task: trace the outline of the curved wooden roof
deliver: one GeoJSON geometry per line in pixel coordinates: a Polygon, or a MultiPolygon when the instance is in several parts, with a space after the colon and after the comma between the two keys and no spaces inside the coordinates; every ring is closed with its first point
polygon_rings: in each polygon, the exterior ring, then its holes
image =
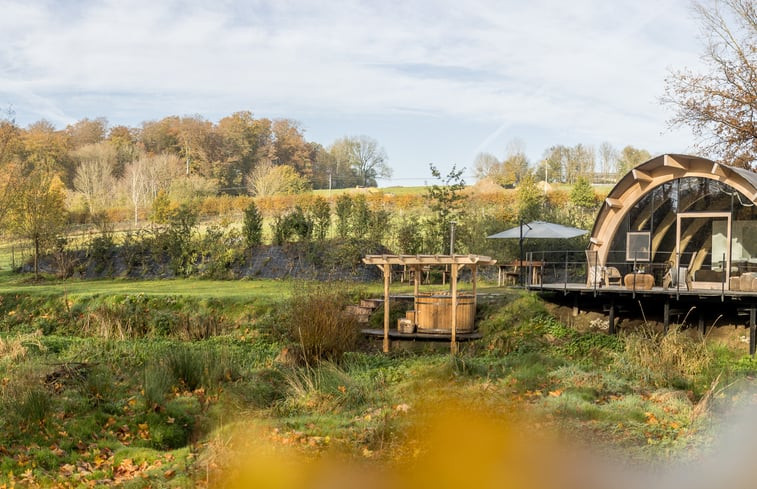
{"type": "Polygon", "coordinates": [[[671,154],[664,154],[649,160],[634,168],[620,180],[608,195],[595,221],[591,235],[589,249],[597,251],[601,264],[606,261],[612,239],[625,216],[641,198],[664,183],[683,177],[700,177],[719,181],[739,191],[753,202],[757,202],[757,173],[747,170],[718,163],[708,159],[689,155],[671,154]]]}

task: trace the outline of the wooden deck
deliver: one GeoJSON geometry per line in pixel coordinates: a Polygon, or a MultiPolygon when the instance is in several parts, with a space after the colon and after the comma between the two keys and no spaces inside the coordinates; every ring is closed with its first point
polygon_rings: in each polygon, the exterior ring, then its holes
{"type": "Polygon", "coordinates": [[[604,311],[608,316],[610,334],[616,333],[615,325],[616,315],[625,311],[642,308],[649,315],[661,315],[664,329],[668,330],[671,317],[676,314],[688,316],[690,312],[695,311],[692,320],[698,321],[699,327],[704,335],[708,322],[725,316],[737,320],[733,324],[745,324],[750,333],[749,343],[751,356],[757,352],[757,292],[731,291],[723,288],[717,289],[695,288],[690,289],[654,287],[647,290],[635,290],[620,286],[590,287],[583,283],[552,283],[526,286],[528,290],[561,298],[560,301],[568,299],[576,309],[591,308],[604,311]]]}
{"type": "Polygon", "coordinates": [[[533,284],[527,286],[528,290],[535,291],[555,292],[586,294],[598,296],[629,296],[633,297],[656,296],[672,298],[719,298],[723,301],[728,300],[733,300],[749,302],[757,302],[757,292],[745,291],[732,291],[722,288],[715,289],[695,288],[688,290],[684,287],[678,288],[665,288],[657,286],[647,290],[641,289],[630,289],[624,286],[614,286],[590,287],[583,283],[555,283],[551,284],[533,284]]]}

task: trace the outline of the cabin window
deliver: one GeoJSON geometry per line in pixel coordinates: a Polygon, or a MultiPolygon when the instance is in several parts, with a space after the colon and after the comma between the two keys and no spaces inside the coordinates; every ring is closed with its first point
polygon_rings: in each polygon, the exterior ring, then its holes
{"type": "Polygon", "coordinates": [[[626,253],[626,261],[650,261],[650,232],[627,232],[626,253]]]}

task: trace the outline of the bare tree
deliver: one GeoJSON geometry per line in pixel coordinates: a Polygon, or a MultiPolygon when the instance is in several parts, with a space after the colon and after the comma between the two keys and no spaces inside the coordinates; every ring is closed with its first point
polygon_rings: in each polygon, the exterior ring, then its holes
{"type": "Polygon", "coordinates": [[[376,140],[364,135],[355,137],[346,137],[335,142],[332,150],[337,154],[341,154],[343,158],[348,162],[350,167],[356,174],[361,185],[366,186],[375,186],[377,177],[390,177],[392,173],[391,168],[386,164],[387,156],[383,148],[381,148],[376,140]]]}
{"type": "Polygon", "coordinates": [[[600,144],[598,150],[599,162],[600,168],[599,170],[603,176],[604,179],[607,175],[614,174],[616,171],[618,156],[618,152],[610,143],[605,141],[600,144]]]}
{"type": "Polygon", "coordinates": [[[701,29],[706,42],[704,57],[707,73],[696,73],[686,70],[673,72],[666,80],[666,89],[662,102],[673,106],[676,112],[670,122],[672,126],[688,125],[699,139],[699,148],[718,156],[730,164],[747,168],[753,167],[757,152],[757,121],[755,116],[757,109],[757,7],[754,0],[714,0],[709,4],[694,3],[694,9],[701,23],[701,29]]]}
{"type": "Polygon", "coordinates": [[[476,155],[473,165],[474,172],[474,176],[479,180],[486,178],[491,178],[496,180],[501,172],[501,165],[497,157],[490,153],[486,152],[481,152],[476,155]]]}
{"type": "Polygon", "coordinates": [[[125,170],[122,180],[122,184],[129,200],[133,208],[134,226],[138,225],[139,212],[140,208],[147,205],[148,187],[148,173],[147,169],[150,163],[148,157],[142,156],[128,165],[125,170]]]}
{"type": "Polygon", "coordinates": [[[186,177],[184,163],[176,154],[163,153],[148,158],[145,162],[144,168],[146,183],[146,198],[148,204],[152,202],[161,190],[167,193],[175,179],[186,177]]]}
{"type": "Polygon", "coordinates": [[[83,146],[74,152],[73,156],[80,161],[73,182],[75,190],[83,195],[90,213],[94,214],[108,207],[108,205],[112,198],[115,181],[113,174],[117,161],[117,151],[111,144],[104,142],[83,146]]]}

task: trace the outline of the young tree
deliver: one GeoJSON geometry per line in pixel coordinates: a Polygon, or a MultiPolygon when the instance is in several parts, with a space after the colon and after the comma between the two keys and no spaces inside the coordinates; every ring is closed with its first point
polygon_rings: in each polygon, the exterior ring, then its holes
{"type": "Polygon", "coordinates": [[[147,157],[141,157],[127,166],[124,176],[122,179],[122,185],[132,206],[133,210],[134,226],[138,225],[139,208],[147,205],[148,198],[147,167],[149,160],[147,157]]]}
{"type": "Polygon", "coordinates": [[[34,267],[35,277],[39,277],[39,258],[42,251],[51,244],[64,228],[66,223],[65,188],[62,182],[58,176],[48,171],[40,170],[34,170],[23,182],[19,188],[11,210],[11,229],[16,236],[32,241],[34,248],[34,267]]]}
{"type": "Polygon", "coordinates": [[[325,239],[331,223],[331,209],[328,201],[322,197],[318,196],[310,203],[309,212],[313,226],[313,234],[317,240],[322,241],[325,239]]]}
{"type": "Polygon", "coordinates": [[[575,206],[582,209],[590,209],[596,205],[596,195],[587,177],[579,177],[570,192],[570,201],[575,206]]]}
{"type": "Polygon", "coordinates": [[[688,70],[674,72],[666,80],[666,89],[662,101],[673,107],[676,112],[671,121],[672,125],[685,125],[690,127],[698,138],[701,149],[713,153],[729,164],[753,169],[757,153],[757,57],[757,7],[754,0],[714,0],[707,4],[695,3],[695,10],[700,22],[706,41],[704,59],[706,67],[705,73],[695,73],[688,70]]]}
{"type": "Polygon", "coordinates": [[[518,219],[527,222],[539,218],[543,211],[545,200],[543,193],[539,191],[534,177],[530,174],[525,176],[517,188],[518,206],[518,219]]]}
{"type": "Polygon", "coordinates": [[[263,218],[254,202],[251,202],[244,212],[243,234],[247,247],[251,248],[260,245],[262,242],[262,232],[263,218]]]}
{"type": "Polygon", "coordinates": [[[337,220],[337,233],[339,237],[343,239],[348,237],[350,232],[350,224],[353,207],[353,200],[350,195],[345,193],[338,196],[336,200],[335,209],[337,220]]]}
{"type": "Polygon", "coordinates": [[[426,200],[432,215],[428,222],[427,233],[429,237],[428,243],[434,253],[444,253],[447,249],[447,238],[451,222],[456,220],[460,216],[465,197],[461,192],[465,188],[465,183],[462,177],[465,168],[457,169],[454,164],[448,174],[443,177],[440,171],[434,165],[430,164],[431,175],[439,182],[434,184],[426,189],[426,200]]]}

